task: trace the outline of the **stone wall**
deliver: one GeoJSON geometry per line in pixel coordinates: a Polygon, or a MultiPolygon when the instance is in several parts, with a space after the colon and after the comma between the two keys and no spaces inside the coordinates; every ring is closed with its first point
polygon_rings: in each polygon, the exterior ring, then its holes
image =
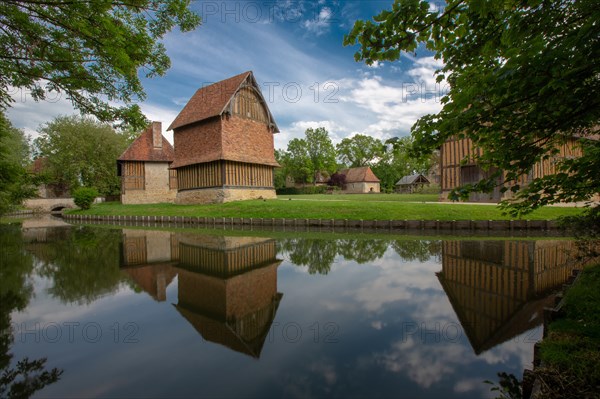
{"type": "Polygon", "coordinates": [[[165,162],[145,162],[145,190],[128,190],[123,192],[121,196],[121,202],[124,204],[147,204],[169,202],[174,202],[178,190],[169,188],[169,164],[165,162]]]}
{"type": "Polygon", "coordinates": [[[242,200],[261,199],[276,199],[276,194],[274,189],[261,189],[239,188],[207,188],[209,189],[187,190],[178,192],[175,203],[180,204],[199,204],[222,203],[242,200]]]}
{"type": "Polygon", "coordinates": [[[355,183],[347,183],[344,191],[347,193],[367,193],[371,192],[378,193],[380,192],[380,183],[357,182],[355,183]]]}

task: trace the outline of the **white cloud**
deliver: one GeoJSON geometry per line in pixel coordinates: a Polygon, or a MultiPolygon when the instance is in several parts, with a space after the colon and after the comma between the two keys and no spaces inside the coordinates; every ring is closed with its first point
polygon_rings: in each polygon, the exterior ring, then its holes
{"type": "Polygon", "coordinates": [[[314,19],[306,20],[301,25],[309,32],[319,36],[325,33],[329,30],[330,25],[330,21],[333,13],[330,7],[323,7],[318,14],[314,19]]]}

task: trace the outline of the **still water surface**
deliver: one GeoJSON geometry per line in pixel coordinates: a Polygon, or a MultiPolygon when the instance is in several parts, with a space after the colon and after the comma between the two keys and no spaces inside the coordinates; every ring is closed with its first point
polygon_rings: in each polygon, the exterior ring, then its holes
{"type": "Polygon", "coordinates": [[[553,240],[493,239],[481,240],[412,238],[397,236],[342,235],[311,238],[238,232],[234,233],[144,230],[130,228],[82,227],[26,228],[0,225],[1,259],[1,309],[0,372],[14,369],[18,361],[44,359],[42,370],[61,372],[57,382],[47,381],[33,396],[42,397],[326,397],[462,398],[490,396],[490,386],[484,380],[498,381],[497,372],[513,373],[520,377],[524,367],[531,367],[534,343],[541,337],[542,308],[553,301],[552,292],[569,277],[572,265],[567,264],[568,241],[553,240]]]}

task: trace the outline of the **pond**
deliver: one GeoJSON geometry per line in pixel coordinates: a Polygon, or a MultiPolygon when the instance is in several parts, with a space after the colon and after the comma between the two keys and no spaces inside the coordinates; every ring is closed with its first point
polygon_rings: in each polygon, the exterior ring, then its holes
{"type": "Polygon", "coordinates": [[[542,308],[553,303],[555,290],[570,276],[573,267],[567,254],[573,242],[563,239],[415,237],[395,235],[288,233],[92,226],[31,227],[1,224],[1,305],[0,371],[29,371],[28,385],[18,386],[20,375],[3,387],[39,397],[317,397],[469,398],[494,397],[486,380],[498,381],[497,372],[512,373],[520,378],[525,367],[531,367],[534,343],[541,338],[542,308]]]}

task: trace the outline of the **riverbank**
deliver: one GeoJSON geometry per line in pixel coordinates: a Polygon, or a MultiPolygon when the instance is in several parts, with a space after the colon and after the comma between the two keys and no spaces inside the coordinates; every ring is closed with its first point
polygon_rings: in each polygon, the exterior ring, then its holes
{"type": "MultiPolygon", "coordinates": [[[[67,210],[65,215],[165,217],[270,219],[325,220],[338,220],[389,221],[393,220],[430,221],[509,221],[513,219],[496,206],[477,204],[448,204],[421,202],[414,202],[415,198],[427,200],[426,196],[418,197],[410,195],[365,195],[352,198],[340,198],[336,200],[308,201],[304,198],[284,197],[274,200],[256,200],[232,202],[223,204],[197,205],[156,204],[140,205],[125,205],[118,203],[110,203],[94,204],[90,210],[67,210]]],[[[563,216],[580,215],[582,208],[543,207],[527,215],[525,219],[533,221],[553,221],[563,216]]]]}
{"type": "Polygon", "coordinates": [[[567,290],[560,311],[559,316],[549,323],[547,334],[540,346],[540,366],[535,369],[534,374],[539,384],[539,390],[533,394],[531,398],[573,398],[596,397],[600,391],[600,338],[600,274],[600,262],[583,270],[574,285],[567,290]]]}

